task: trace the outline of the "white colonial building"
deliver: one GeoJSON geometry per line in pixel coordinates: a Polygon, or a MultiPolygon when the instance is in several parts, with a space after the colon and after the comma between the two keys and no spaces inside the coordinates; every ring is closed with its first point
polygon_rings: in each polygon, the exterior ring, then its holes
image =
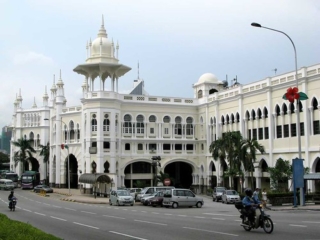
{"type": "MultiPolygon", "coordinates": [[[[42,106],[33,105],[30,109],[22,108],[22,97],[20,91],[14,104],[12,141],[22,138],[31,139],[37,152],[27,165],[27,169],[39,171],[43,180],[48,176],[51,186],[68,187],[68,158],[70,166],[70,179],[72,188],[77,188],[82,174],[89,173],[108,176],[115,186],[133,187],[138,180],[152,186],[154,175],[152,156],[160,156],[161,160],[157,170],[169,173],[175,180],[175,186],[192,187],[198,192],[207,186],[224,185],[228,186],[230,180],[223,177],[223,171],[229,166],[224,162],[214,161],[208,149],[210,144],[227,131],[240,131],[245,138],[255,138],[266,148],[266,154],[258,155],[254,174],[255,186],[270,188],[270,182],[267,167],[274,166],[277,159],[291,160],[298,157],[298,141],[296,124],[297,120],[295,106],[282,98],[288,87],[296,86],[295,71],[243,85],[237,83],[227,88],[211,73],[204,73],[193,85],[194,98],[149,96],[144,88],[144,81],[140,79],[134,80],[134,87],[130,94],[120,94],[118,88],[118,80],[132,68],[120,63],[118,57],[119,46],[109,39],[102,22],[97,38],[87,45],[87,61],[75,67],[74,72],[83,75],[84,80],[82,85],[83,95],[77,106],[67,106],[64,91],[65,86],[60,74],[58,81],[54,80],[50,92],[50,99],[45,89],[42,106]],[[40,144],[45,145],[50,142],[50,159],[46,167],[40,152],[40,144]],[[68,145],[68,149],[61,149],[61,143],[68,145]]],[[[309,167],[311,173],[320,172],[320,114],[319,110],[320,92],[320,64],[298,69],[299,90],[306,93],[310,98],[300,105],[302,155],[305,167],[309,167]]],[[[11,145],[11,169],[21,173],[20,166],[14,163],[13,156],[18,149],[11,145]]],[[[320,189],[319,180],[309,180],[306,187],[312,191],[320,189]]],[[[250,185],[247,177],[243,187],[250,185]]]]}

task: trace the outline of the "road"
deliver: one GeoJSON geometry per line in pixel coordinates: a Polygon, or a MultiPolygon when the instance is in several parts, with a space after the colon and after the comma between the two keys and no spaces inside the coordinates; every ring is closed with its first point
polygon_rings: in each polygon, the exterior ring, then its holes
{"type": "Polygon", "coordinates": [[[268,211],[274,223],[274,231],[271,235],[267,234],[260,228],[247,233],[240,225],[240,220],[238,211],[234,206],[213,202],[209,198],[204,197],[205,205],[201,208],[184,208],[172,209],[147,207],[137,203],[133,206],[123,206],[119,207],[102,204],[84,204],[61,201],[53,194],[49,197],[42,197],[30,191],[18,189],[14,192],[18,199],[17,212],[10,212],[7,206],[8,191],[0,191],[0,212],[6,214],[9,218],[28,223],[46,232],[64,239],[110,239],[114,240],[137,239],[144,240],[173,239],[177,240],[182,239],[218,239],[224,240],[237,239],[241,240],[254,239],[272,239],[311,240],[320,239],[319,229],[320,225],[319,211],[268,211]]]}

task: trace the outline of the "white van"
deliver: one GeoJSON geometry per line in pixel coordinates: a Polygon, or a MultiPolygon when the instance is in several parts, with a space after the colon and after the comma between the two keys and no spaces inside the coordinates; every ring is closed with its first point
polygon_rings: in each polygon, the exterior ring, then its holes
{"type": "Polygon", "coordinates": [[[139,193],[138,194],[136,198],[136,201],[141,201],[141,198],[152,195],[154,193],[158,191],[165,191],[176,188],[172,186],[162,186],[160,187],[146,187],[139,193]]]}
{"type": "Polygon", "coordinates": [[[163,203],[161,204],[167,208],[169,207],[176,208],[180,206],[187,207],[191,207],[196,206],[197,208],[201,208],[204,203],[203,199],[199,197],[196,196],[191,190],[187,189],[170,189],[172,190],[167,190],[164,194],[163,203]]]}
{"type": "Polygon", "coordinates": [[[8,179],[0,179],[0,191],[1,189],[6,190],[13,190],[15,186],[14,185],[13,181],[8,179]]]}

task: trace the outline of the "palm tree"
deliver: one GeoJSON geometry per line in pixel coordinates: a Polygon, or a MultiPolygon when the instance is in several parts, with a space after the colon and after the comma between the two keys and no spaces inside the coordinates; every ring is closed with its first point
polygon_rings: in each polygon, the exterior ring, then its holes
{"type": "Polygon", "coordinates": [[[264,154],[265,153],[265,149],[263,145],[259,144],[259,142],[255,139],[245,139],[241,142],[242,154],[242,161],[246,171],[250,171],[251,173],[251,187],[253,187],[253,173],[254,169],[253,164],[256,160],[256,154],[258,150],[261,154],[264,154]]]}
{"type": "Polygon", "coordinates": [[[49,160],[50,152],[50,146],[49,142],[45,145],[40,145],[41,150],[40,155],[41,156],[43,156],[43,162],[45,163],[46,167],[45,166],[46,171],[45,175],[46,177],[46,181],[48,180],[47,178],[48,174],[47,169],[47,164],[49,160]]]}
{"type": "Polygon", "coordinates": [[[209,149],[210,153],[212,153],[212,156],[214,160],[220,160],[220,162],[227,160],[229,164],[229,168],[227,172],[223,175],[232,177],[231,187],[235,186],[234,185],[234,177],[238,175],[240,170],[240,167],[239,148],[242,138],[240,132],[225,132],[222,137],[215,141],[210,144],[209,149]]]}
{"type": "Polygon", "coordinates": [[[12,142],[12,144],[20,149],[14,153],[14,160],[16,164],[19,162],[21,162],[22,169],[22,173],[24,170],[24,166],[26,162],[28,159],[33,157],[32,154],[33,153],[37,153],[31,145],[32,141],[33,143],[33,140],[29,140],[22,138],[21,138],[16,141],[12,142]]]}

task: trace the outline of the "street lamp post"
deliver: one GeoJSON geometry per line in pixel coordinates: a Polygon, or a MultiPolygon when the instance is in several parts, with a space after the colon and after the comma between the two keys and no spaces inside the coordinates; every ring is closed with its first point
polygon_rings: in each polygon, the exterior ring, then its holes
{"type": "MultiPolygon", "coordinates": [[[[69,154],[69,150],[68,146],[61,143],[61,149],[62,147],[64,148],[66,146],[68,157],[68,163],[67,161],[68,167],[68,191],[69,195],[71,194],[70,185],[70,165],[69,154]]],[[[62,122],[66,127],[67,125],[64,121],[55,119],[55,120],[52,121],[58,121],[62,122]]],[[[50,119],[46,118],[43,120],[47,120],[46,121],[50,119]]]]}
{"type": "MultiPolygon", "coordinates": [[[[262,26],[261,24],[253,22],[252,24],[251,22],[251,26],[255,27],[264,28],[273,31],[278,32],[283,34],[289,39],[292,44],[294,50],[295,60],[295,70],[296,86],[298,89],[299,85],[298,77],[297,60],[297,54],[295,45],[292,39],[285,33],[281,31],[274,29],[262,26]]],[[[298,153],[299,159],[302,159],[301,146],[301,141],[300,122],[300,104],[299,106],[300,100],[298,99],[296,99],[296,106],[297,124],[296,124],[298,143],[298,153]]],[[[300,188],[300,200],[301,198],[300,204],[303,205],[302,201],[303,197],[303,188],[300,188]]],[[[293,190],[296,191],[296,189],[293,190]]],[[[297,205],[295,204],[294,204],[295,206],[297,205]]]]}

